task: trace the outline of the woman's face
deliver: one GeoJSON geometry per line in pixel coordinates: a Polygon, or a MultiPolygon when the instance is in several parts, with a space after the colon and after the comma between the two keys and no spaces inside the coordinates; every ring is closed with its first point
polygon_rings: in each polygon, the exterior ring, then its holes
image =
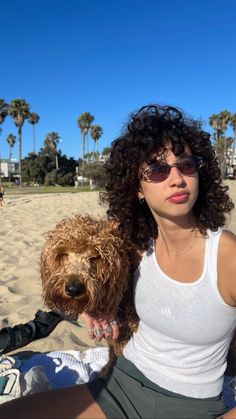
{"type": "MultiPolygon", "coordinates": [[[[189,174],[183,174],[179,168],[174,166],[171,169],[168,177],[163,180],[158,181],[149,181],[141,176],[140,185],[140,189],[138,195],[139,199],[144,198],[152,213],[157,222],[162,218],[176,220],[180,218],[187,220],[197,199],[198,193],[198,172],[193,169],[189,174]]],[[[186,146],[184,153],[179,156],[174,155],[170,146],[164,160],[160,160],[157,157],[157,162],[159,161],[167,163],[171,165],[174,163],[180,162],[188,156],[192,155],[190,149],[186,146]]],[[[141,174],[149,166],[145,163],[140,170],[141,174]]],[[[188,160],[183,162],[188,166],[188,160]]]]}

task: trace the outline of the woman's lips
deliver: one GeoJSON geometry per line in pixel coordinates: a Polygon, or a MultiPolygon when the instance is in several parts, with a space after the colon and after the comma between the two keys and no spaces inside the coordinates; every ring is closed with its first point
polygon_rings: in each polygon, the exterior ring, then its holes
{"type": "Polygon", "coordinates": [[[183,193],[174,194],[169,197],[168,200],[169,202],[176,203],[183,203],[187,201],[188,201],[189,197],[189,194],[187,192],[183,192],[183,193]]]}

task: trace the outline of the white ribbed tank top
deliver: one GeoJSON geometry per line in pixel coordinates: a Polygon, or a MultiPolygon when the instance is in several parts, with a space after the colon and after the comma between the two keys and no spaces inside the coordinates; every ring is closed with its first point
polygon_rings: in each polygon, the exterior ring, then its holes
{"type": "Polygon", "coordinates": [[[138,369],[143,372],[146,377],[163,388],[189,397],[204,398],[217,396],[222,390],[223,376],[226,366],[226,360],[228,349],[236,323],[236,309],[226,304],[220,294],[217,284],[217,254],[219,241],[222,231],[214,232],[208,230],[205,248],[204,265],[202,274],[196,281],[189,283],[183,283],[170,278],[161,269],[157,261],[153,243],[144,255],[140,264],[134,275],[135,291],[135,304],[140,320],[138,329],[124,349],[124,356],[135,364],[138,369]]]}

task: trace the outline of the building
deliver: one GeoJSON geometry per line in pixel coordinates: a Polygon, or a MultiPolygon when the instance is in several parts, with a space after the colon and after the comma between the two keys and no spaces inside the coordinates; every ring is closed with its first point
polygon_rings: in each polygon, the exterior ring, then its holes
{"type": "Polygon", "coordinates": [[[9,179],[9,173],[12,177],[16,178],[19,177],[19,163],[15,160],[17,159],[11,159],[10,164],[8,159],[1,159],[0,162],[0,169],[1,177],[9,179]]]}
{"type": "Polygon", "coordinates": [[[236,149],[233,148],[229,148],[226,154],[226,161],[227,165],[234,165],[235,167],[236,163],[236,149]]]}

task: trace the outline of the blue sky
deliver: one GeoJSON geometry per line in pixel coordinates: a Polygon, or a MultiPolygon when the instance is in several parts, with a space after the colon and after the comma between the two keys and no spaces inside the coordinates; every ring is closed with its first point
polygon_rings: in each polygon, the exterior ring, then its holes
{"type": "MultiPolygon", "coordinates": [[[[42,146],[46,134],[51,131],[56,131],[63,141],[59,146],[63,153],[76,158],[81,157],[81,136],[76,122],[79,115],[86,111],[91,112],[95,117],[94,123],[101,125],[103,129],[99,147],[100,151],[119,135],[122,126],[131,112],[146,104],[155,102],[174,105],[182,108],[194,118],[200,118],[205,124],[206,131],[210,129],[207,123],[209,115],[225,109],[236,113],[236,0],[82,0],[0,0],[1,59],[0,68],[0,97],[9,102],[15,98],[23,98],[31,105],[30,109],[40,115],[40,120],[36,128],[36,151],[42,146]]],[[[0,139],[0,148],[1,158],[8,158],[8,148],[5,138],[10,133],[16,134],[16,129],[9,117],[1,126],[3,130],[0,139]]],[[[23,128],[23,157],[33,149],[32,127],[26,122],[23,128]]],[[[17,146],[13,150],[13,157],[17,157],[17,146]]]]}

